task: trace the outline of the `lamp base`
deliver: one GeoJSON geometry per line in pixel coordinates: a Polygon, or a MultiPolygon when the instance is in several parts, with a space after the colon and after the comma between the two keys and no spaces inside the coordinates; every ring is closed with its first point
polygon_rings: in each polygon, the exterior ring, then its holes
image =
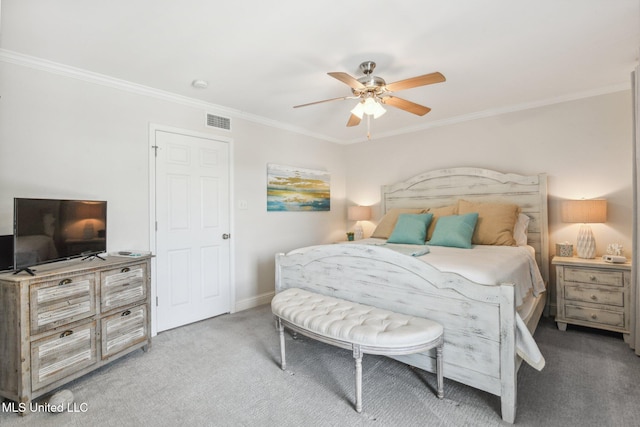
{"type": "Polygon", "coordinates": [[[363,239],[363,230],[362,225],[358,222],[357,222],[354,228],[354,239],[357,240],[363,239]]]}
{"type": "Polygon", "coordinates": [[[577,248],[576,248],[578,257],[582,258],[589,259],[595,258],[596,252],[596,243],[590,225],[584,224],[580,227],[577,239],[577,248]]]}

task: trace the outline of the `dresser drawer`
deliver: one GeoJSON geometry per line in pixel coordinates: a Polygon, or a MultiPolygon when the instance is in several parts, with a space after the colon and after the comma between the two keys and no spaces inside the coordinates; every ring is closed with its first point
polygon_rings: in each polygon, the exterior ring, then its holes
{"type": "Polygon", "coordinates": [[[136,303],[145,299],[147,295],[147,277],[146,264],[142,263],[127,267],[109,270],[101,273],[101,312],[107,312],[117,308],[136,303]]]}
{"type": "Polygon", "coordinates": [[[624,287],[623,272],[621,271],[613,271],[594,269],[577,268],[569,267],[564,267],[564,280],[568,282],[574,282],[589,283],[624,287]]]}
{"type": "Polygon", "coordinates": [[[102,319],[101,329],[102,333],[102,359],[106,359],[111,356],[121,351],[147,340],[149,331],[147,329],[147,317],[148,315],[146,305],[141,305],[110,316],[102,319]]]}
{"type": "Polygon", "coordinates": [[[598,323],[604,325],[612,326],[618,328],[624,328],[625,326],[624,311],[606,310],[598,309],[575,305],[569,304],[565,304],[565,317],[568,319],[572,319],[592,323],[598,323]]]}
{"type": "Polygon", "coordinates": [[[613,305],[620,307],[624,307],[624,293],[622,289],[609,287],[593,287],[570,285],[566,285],[564,289],[565,294],[564,296],[566,300],[586,302],[597,304],[613,305]]]}
{"type": "Polygon", "coordinates": [[[96,332],[96,322],[93,321],[72,329],[61,331],[31,343],[31,367],[32,389],[37,390],[56,381],[63,379],[73,373],[81,370],[96,363],[97,359],[96,342],[95,336],[96,332]]]}
{"type": "Polygon", "coordinates": [[[34,284],[30,286],[30,328],[33,335],[79,320],[93,316],[96,312],[96,290],[94,274],[86,274],[34,284]]]}

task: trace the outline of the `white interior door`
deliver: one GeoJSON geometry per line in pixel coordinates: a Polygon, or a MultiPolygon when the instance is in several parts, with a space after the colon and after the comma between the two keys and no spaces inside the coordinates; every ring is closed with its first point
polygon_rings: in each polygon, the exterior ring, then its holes
{"type": "Polygon", "coordinates": [[[178,132],[154,129],[156,146],[155,173],[156,193],[155,198],[156,236],[156,314],[158,331],[166,330],[231,311],[230,272],[230,213],[229,143],[211,138],[182,134],[178,132]]]}

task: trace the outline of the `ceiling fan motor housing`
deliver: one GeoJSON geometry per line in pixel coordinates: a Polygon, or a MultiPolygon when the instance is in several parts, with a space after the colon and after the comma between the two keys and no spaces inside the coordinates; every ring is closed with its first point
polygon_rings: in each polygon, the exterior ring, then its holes
{"type": "Polygon", "coordinates": [[[355,96],[361,96],[366,95],[371,96],[378,96],[384,92],[383,88],[386,84],[385,80],[380,77],[372,75],[373,71],[376,67],[376,63],[372,61],[367,61],[360,64],[360,70],[366,75],[357,79],[361,83],[366,87],[363,89],[351,89],[355,96]]]}

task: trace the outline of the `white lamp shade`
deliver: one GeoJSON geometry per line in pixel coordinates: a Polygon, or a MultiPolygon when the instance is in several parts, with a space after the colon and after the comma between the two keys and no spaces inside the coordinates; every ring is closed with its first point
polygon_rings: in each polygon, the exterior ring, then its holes
{"type": "Polygon", "coordinates": [[[369,220],[371,217],[371,208],[367,206],[350,206],[348,209],[348,219],[354,221],[360,221],[369,220]]]}
{"type": "Polygon", "coordinates": [[[594,223],[602,223],[606,222],[607,212],[607,203],[605,199],[598,199],[586,200],[572,200],[564,201],[561,206],[561,218],[563,222],[572,223],[582,223],[577,238],[577,245],[576,249],[578,257],[589,259],[595,258],[596,252],[596,242],[590,226],[587,224],[594,223]]]}
{"type": "Polygon", "coordinates": [[[363,239],[363,230],[362,225],[358,222],[368,220],[371,218],[371,208],[367,206],[350,206],[348,209],[348,219],[353,221],[357,221],[354,230],[354,236],[355,240],[363,239]]]}
{"type": "Polygon", "coordinates": [[[362,119],[364,112],[364,106],[362,102],[360,102],[351,110],[351,114],[352,114],[356,116],[360,119],[362,119]]]}
{"type": "Polygon", "coordinates": [[[372,98],[367,98],[364,103],[364,114],[373,115],[375,119],[383,115],[386,111],[377,101],[372,98]]]}
{"type": "Polygon", "coordinates": [[[362,119],[364,114],[371,115],[376,119],[382,116],[386,111],[382,105],[372,98],[366,98],[364,102],[359,102],[351,111],[351,113],[361,119],[362,119]]]}
{"type": "Polygon", "coordinates": [[[568,223],[602,223],[606,222],[607,214],[607,203],[605,199],[598,199],[586,200],[569,200],[562,202],[561,209],[561,213],[562,221],[568,223]]]}

